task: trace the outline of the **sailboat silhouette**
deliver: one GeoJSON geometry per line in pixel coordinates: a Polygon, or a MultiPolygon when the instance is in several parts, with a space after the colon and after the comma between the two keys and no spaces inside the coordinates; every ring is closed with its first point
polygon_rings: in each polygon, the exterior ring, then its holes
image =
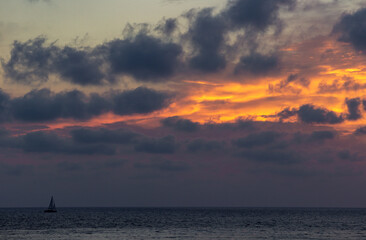
{"type": "Polygon", "coordinates": [[[57,212],[56,205],[55,207],[55,202],[53,198],[53,196],[52,196],[49,204],[48,209],[44,210],[45,213],[52,213],[57,212]]]}

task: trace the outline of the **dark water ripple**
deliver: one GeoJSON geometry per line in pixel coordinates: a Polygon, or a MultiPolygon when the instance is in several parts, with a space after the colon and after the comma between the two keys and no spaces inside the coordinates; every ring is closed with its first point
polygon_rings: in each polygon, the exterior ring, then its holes
{"type": "Polygon", "coordinates": [[[123,239],[267,239],[366,239],[366,209],[323,209],[289,208],[61,208],[57,214],[45,214],[42,209],[34,208],[25,208],[21,209],[0,209],[0,239],[123,239]]]}

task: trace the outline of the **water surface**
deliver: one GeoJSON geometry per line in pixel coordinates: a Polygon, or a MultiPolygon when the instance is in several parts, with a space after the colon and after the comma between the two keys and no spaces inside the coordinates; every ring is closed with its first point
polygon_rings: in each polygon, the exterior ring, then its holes
{"type": "Polygon", "coordinates": [[[35,208],[9,208],[0,210],[0,239],[18,240],[29,239],[43,240],[50,239],[57,239],[61,240],[72,239],[193,239],[324,239],[366,239],[366,209],[330,209],[300,208],[59,208],[57,213],[43,213],[43,209],[35,208]]]}

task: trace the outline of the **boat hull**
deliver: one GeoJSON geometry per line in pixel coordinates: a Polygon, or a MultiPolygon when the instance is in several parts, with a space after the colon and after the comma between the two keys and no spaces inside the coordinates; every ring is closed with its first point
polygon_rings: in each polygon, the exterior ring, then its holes
{"type": "Polygon", "coordinates": [[[55,213],[58,211],[56,210],[50,210],[48,209],[43,211],[46,213],[55,213]]]}

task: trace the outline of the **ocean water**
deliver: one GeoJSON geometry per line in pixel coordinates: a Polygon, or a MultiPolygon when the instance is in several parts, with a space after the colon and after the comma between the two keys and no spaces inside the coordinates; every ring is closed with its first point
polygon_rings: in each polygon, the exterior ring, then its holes
{"type": "Polygon", "coordinates": [[[59,208],[57,213],[43,213],[43,209],[35,208],[8,209],[0,209],[0,239],[13,240],[31,239],[40,240],[52,239],[61,240],[86,239],[90,240],[97,239],[212,239],[355,239],[366,239],[366,209],[286,208],[59,208]]]}

